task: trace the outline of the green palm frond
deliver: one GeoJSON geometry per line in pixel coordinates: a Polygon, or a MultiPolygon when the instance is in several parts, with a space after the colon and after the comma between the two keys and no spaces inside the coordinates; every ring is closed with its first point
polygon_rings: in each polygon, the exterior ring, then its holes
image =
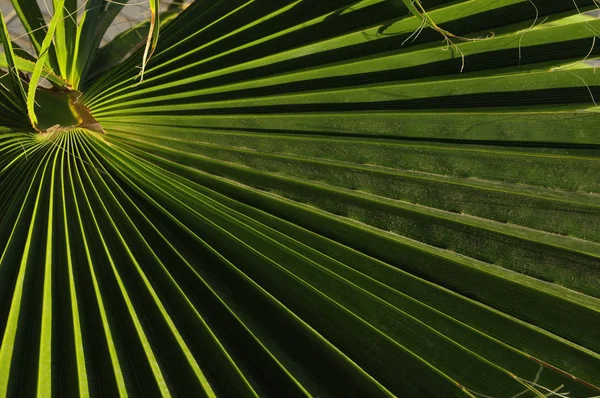
{"type": "Polygon", "coordinates": [[[3,98],[12,98],[15,74],[4,76],[0,94],[0,228],[0,396],[207,396],[590,397],[600,395],[600,166],[598,44],[599,22],[595,1],[571,0],[429,0],[406,6],[406,0],[196,1],[171,21],[136,26],[105,48],[97,48],[118,3],[89,1],[105,5],[82,19],[73,39],[63,17],[55,27],[60,40],[35,46],[51,58],[39,58],[29,90],[41,95],[28,104],[48,121],[62,111],[74,122],[48,122],[41,132],[32,132],[24,115],[3,98]],[[42,70],[53,71],[83,95],[56,88],[51,93],[34,89],[42,70]],[[94,59],[111,60],[109,70],[94,59]],[[80,51],[75,58],[65,57],[65,51],[80,51]]]}

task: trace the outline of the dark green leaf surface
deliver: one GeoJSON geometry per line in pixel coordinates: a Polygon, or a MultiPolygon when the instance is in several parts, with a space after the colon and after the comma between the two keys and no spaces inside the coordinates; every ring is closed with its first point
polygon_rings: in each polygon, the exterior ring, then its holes
{"type": "MultiPolygon", "coordinates": [[[[151,396],[530,397],[553,396],[585,397],[600,396],[600,114],[594,110],[600,87],[595,69],[597,18],[579,13],[593,8],[593,1],[572,0],[433,1],[424,4],[431,19],[444,30],[468,39],[444,43],[440,32],[427,28],[399,0],[262,2],[239,0],[198,0],[164,28],[140,83],[143,48],[106,74],[85,82],[83,101],[108,134],[75,129],[33,135],[15,127],[0,130],[0,396],[151,396]]],[[[8,110],[0,109],[0,124],[9,126],[8,110]]]]}

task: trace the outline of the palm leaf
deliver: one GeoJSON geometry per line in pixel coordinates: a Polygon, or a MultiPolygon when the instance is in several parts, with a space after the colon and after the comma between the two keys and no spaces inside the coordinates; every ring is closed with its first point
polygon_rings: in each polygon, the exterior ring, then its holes
{"type": "Polygon", "coordinates": [[[48,27],[48,31],[39,50],[39,57],[34,66],[29,85],[27,95],[27,107],[28,115],[31,121],[33,128],[38,128],[38,120],[35,108],[35,98],[38,85],[42,76],[43,69],[49,56],[54,35],[55,30],[62,20],[63,8],[65,0],[58,0],[56,4],[56,10],[48,27]]]}
{"type": "Polygon", "coordinates": [[[600,179],[596,68],[598,22],[593,1],[466,0],[426,2],[417,13],[400,0],[209,1],[197,0],[163,29],[149,62],[142,48],[107,72],[83,74],[80,101],[108,134],[99,134],[82,127],[35,134],[10,126],[0,131],[0,285],[0,370],[0,395],[119,396],[353,396],[588,397],[600,395],[600,179]]]}
{"type": "Polygon", "coordinates": [[[78,15],[77,0],[66,0],[63,4],[58,0],[53,0],[53,6],[56,13],[57,7],[65,7],[62,12],[63,18],[58,23],[55,33],[54,41],[56,49],[57,59],[60,70],[60,74],[63,79],[69,79],[72,65],[71,58],[74,52],[77,34],[77,17],[78,15]]]}
{"type": "Polygon", "coordinates": [[[17,107],[24,110],[27,99],[19,74],[19,70],[16,65],[16,58],[8,30],[5,21],[3,13],[0,10],[0,44],[2,44],[4,51],[3,55],[6,62],[6,66],[11,84],[11,89],[10,91],[16,94],[17,103],[17,107]]]}

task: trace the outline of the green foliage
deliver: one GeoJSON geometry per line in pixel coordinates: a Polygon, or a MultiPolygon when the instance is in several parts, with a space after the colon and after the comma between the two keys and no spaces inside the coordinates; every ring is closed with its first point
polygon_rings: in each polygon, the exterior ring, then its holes
{"type": "MultiPolygon", "coordinates": [[[[0,10],[0,40],[5,52],[3,53],[10,78],[10,92],[14,93],[14,98],[17,102],[16,107],[22,106],[26,103],[27,99],[19,74],[19,70],[16,65],[16,58],[6,24],[2,13],[0,10]]],[[[8,98],[13,99],[13,95],[8,98]]]]}
{"type": "MultiPolygon", "coordinates": [[[[600,27],[592,0],[476,0],[415,2],[394,0],[196,1],[183,11],[175,6],[158,18],[158,2],[150,1],[149,21],[133,27],[99,49],[105,31],[126,2],[88,1],[77,22],[75,1],[56,0],[54,17],[47,28],[30,33],[38,61],[28,60],[2,35],[0,103],[0,396],[208,396],[591,397],[600,395],[600,154],[596,36],[600,27]],[[37,88],[43,76],[55,87],[51,90],[37,88]]],[[[24,2],[12,1],[25,27],[33,27],[38,10],[21,8],[24,2]]]]}
{"type": "Polygon", "coordinates": [[[57,3],[58,6],[49,24],[47,33],[40,47],[37,60],[34,67],[29,84],[27,95],[27,112],[33,128],[38,128],[38,119],[35,108],[35,100],[36,94],[44,66],[47,62],[52,45],[56,29],[62,20],[63,12],[64,0],[59,0],[57,3]]]}

